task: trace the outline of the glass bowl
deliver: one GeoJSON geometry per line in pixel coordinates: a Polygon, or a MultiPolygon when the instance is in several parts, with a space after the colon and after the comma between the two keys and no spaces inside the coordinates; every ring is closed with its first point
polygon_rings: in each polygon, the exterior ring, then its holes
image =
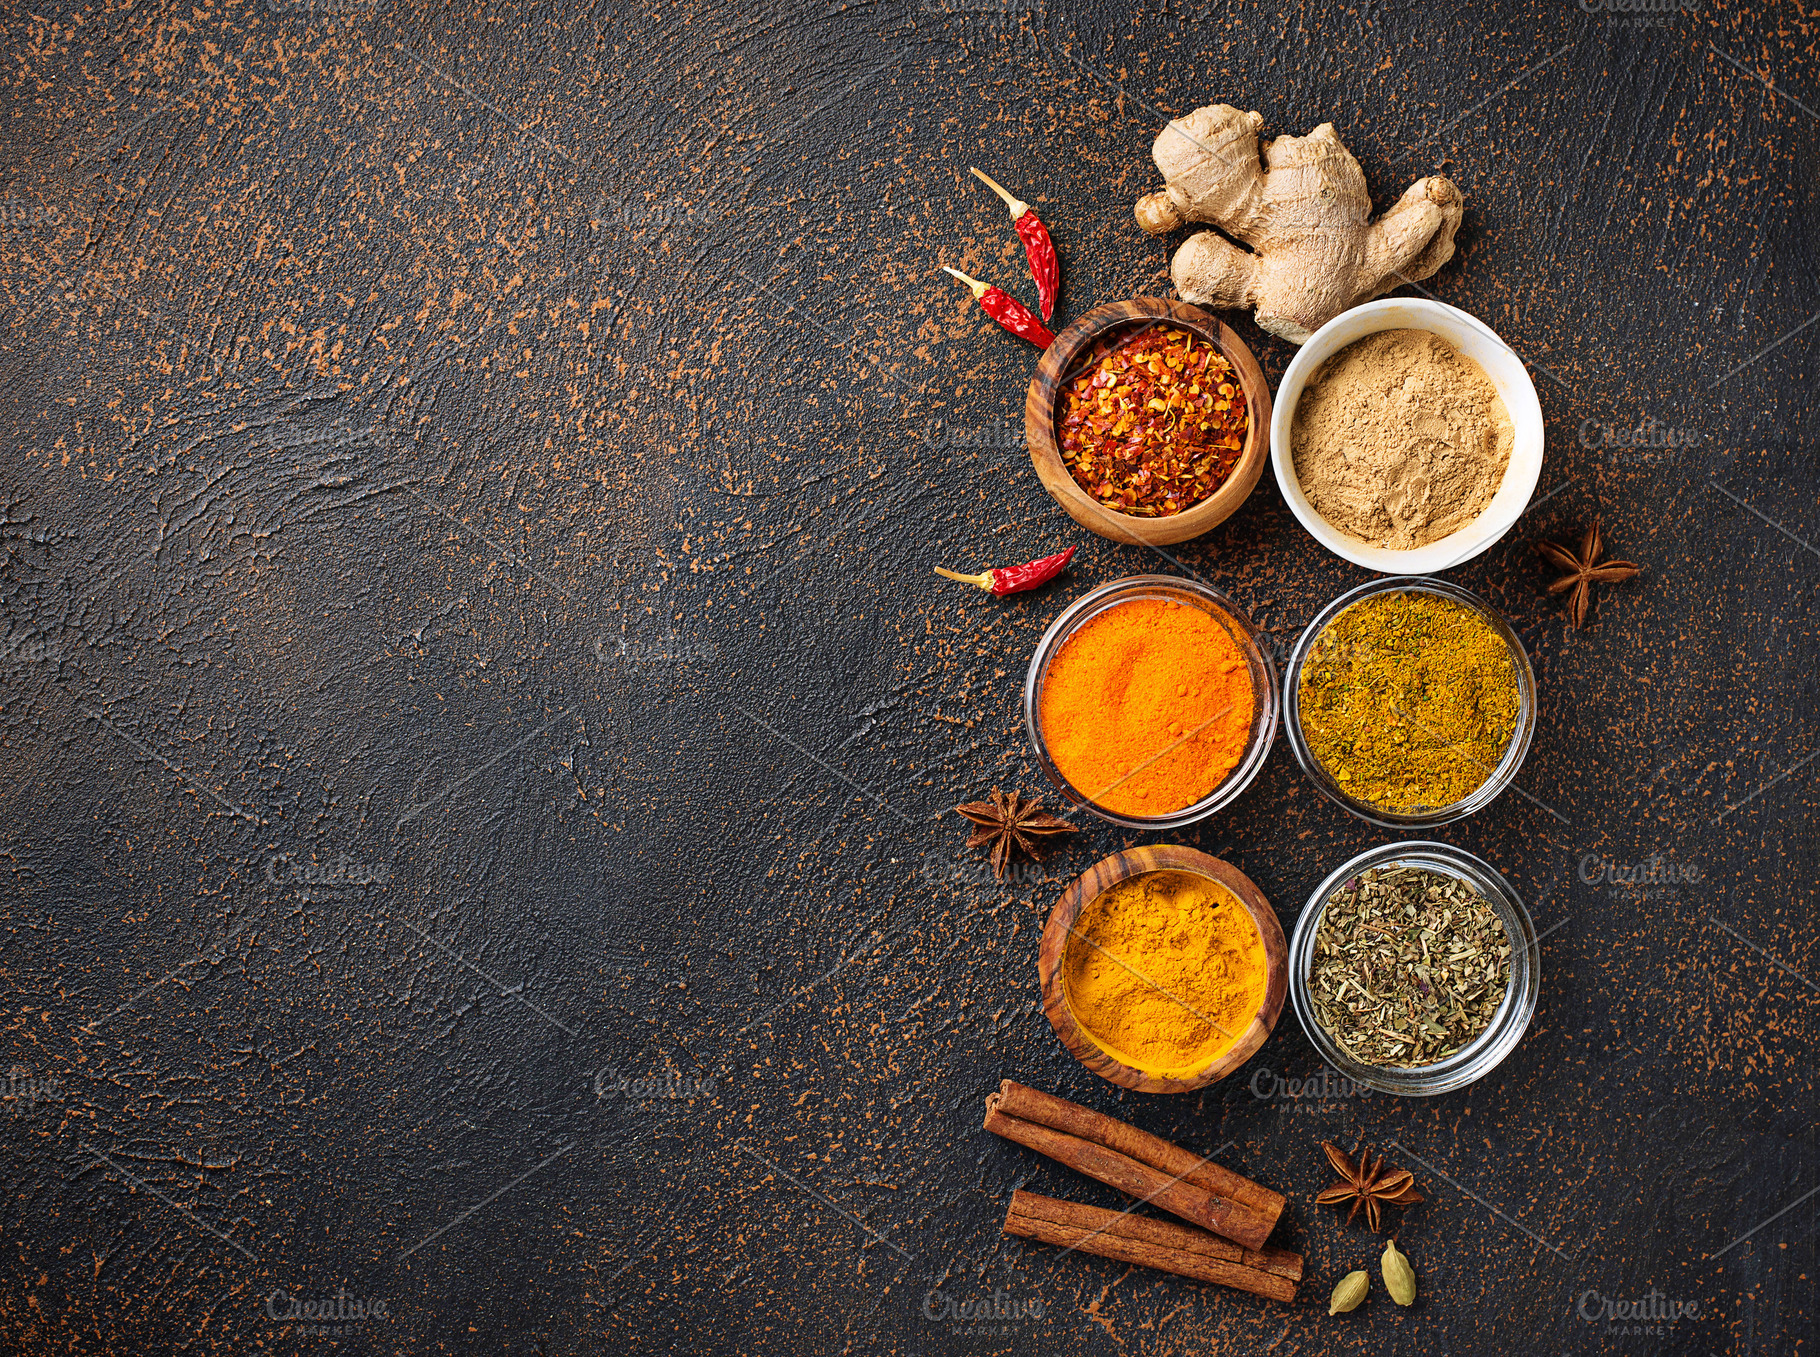
{"type": "Polygon", "coordinates": [[[1461,1088],[1481,1078],[1504,1060],[1519,1042],[1534,1015],[1539,993],[1539,955],[1534,925],[1520,897],[1493,867],[1470,853],[1439,842],[1415,841],[1383,846],[1353,857],[1321,882],[1302,911],[1290,940],[1288,961],[1290,1002],[1300,1026],[1322,1060],[1342,1076],[1377,1091],[1407,1096],[1433,1096],[1461,1088]],[[1314,941],[1326,900],[1345,882],[1366,869],[1396,864],[1423,868],[1463,880],[1495,907],[1512,945],[1510,985],[1487,1030],[1466,1047],[1430,1065],[1418,1067],[1372,1066],[1353,1059],[1322,1028],[1312,1009],[1308,981],[1314,941]]]}
{"type": "Polygon", "coordinates": [[[1114,824],[1138,830],[1171,830],[1198,821],[1233,800],[1250,784],[1264,764],[1278,729],[1281,702],[1276,669],[1260,640],[1261,632],[1227,595],[1195,581],[1160,574],[1125,577],[1094,588],[1066,609],[1045,632],[1031,660],[1023,692],[1026,729],[1040,767],[1066,800],[1114,824]],[[1050,756],[1040,720],[1042,686],[1052,661],[1069,638],[1088,621],[1112,607],[1141,598],[1155,598],[1196,607],[1214,618],[1232,636],[1246,660],[1252,681],[1254,712],[1245,752],[1213,791],[1192,805],[1159,817],[1134,816],[1103,808],[1064,777],[1050,756]]]}
{"type": "Polygon", "coordinates": [[[1294,755],[1315,786],[1328,798],[1367,822],[1393,829],[1432,827],[1461,819],[1485,807],[1514,781],[1533,740],[1537,718],[1536,680],[1524,646],[1504,617],[1476,594],[1443,580],[1430,577],[1392,577],[1373,581],[1340,595],[1314,618],[1298,640],[1287,665],[1284,681],[1285,724],[1294,755]],[[1502,757],[1480,786],[1463,799],[1446,806],[1404,811],[1389,810],[1356,797],[1344,790],[1319,762],[1307,745],[1298,710],[1301,667],[1318,636],[1346,609],[1371,596],[1391,592],[1433,593],[1471,608],[1486,619],[1507,645],[1517,680],[1519,707],[1513,735],[1502,757]]]}

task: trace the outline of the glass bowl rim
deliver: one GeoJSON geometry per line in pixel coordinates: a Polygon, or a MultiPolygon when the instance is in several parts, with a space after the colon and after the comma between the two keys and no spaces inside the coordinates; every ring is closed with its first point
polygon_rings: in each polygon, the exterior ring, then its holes
{"type": "Polygon", "coordinates": [[[1280,680],[1269,649],[1260,638],[1266,634],[1235,601],[1219,589],[1198,580],[1169,575],[1149,574],[1120,577],[1094,587],[1063,610],[1044,632],[1033,653],[1024,681],[1024,725],[1034,756],[1051,784],[1072,804],[1116,825],[1137,830],[1173,830],[1204,819],[1239,796],[1262,770],[1280,727],[1283,702],[1280,680]],[[1046,672],[1066,640],[1090,618],[1132,596],[1172,589],[1216,608],[1231,620],[1253,675],[1254,723],[1251,738],[1239,762],[1205,798],[1165,816],[1147,817],[1122,814],[1101,807],[1063,777],[1050,756],[1040,728],[1037,694],[1046,672]],[[1262,671],[1262,692],[1256,679],[1262,671]]]}
{"type": "Polygon", "coordinates": [[[1483,597],[1461,586],[1435,576],[1387,576],[1353,587],[1329,602],[1306,626],[1291,652],[1282,678],[1282,720],[1292,753],[1317,790],[1340,807],[1372,824],[1391,829],[1420,829],[1451,823],[1481,810],[1513,783],[1533,742],[1539,705],[1534,671],[1526,648],[1506,618],[1483,597]],[[1435,594],[1467,606],[1486,619],[1505,643],[1515,670],[1519,700],[1516,727],[1500,761],[1483,782],[1467,796],[1447,806],[1410,813],[1391,811],[1354,797],[1342,789],[1308,748],[1299,716],[1299,683],[1302,665],[1315,640],[1347,609],[1379,593],[1414,592],[1435,594]]]}
{"type": "Polygon", "coordinates": [[[1537,1007],[1540,985],[1539,937],[1522,898],[1498,869],[1470,852],[1437,840],[1410,840],[1378,846],[1353,856],[1325,877],[1308,897],[1289,939],[1287,963],[1290,1006],[1316,1054],[1339,1075],[1358,1086],[1401,1096],[1434,1097],[1472,1084],[1502,1063],[1525,1035],[1537,1007]],[[1372,1066],[1351,1058],[1321,1026],[1312,1008],[1307,974],[1315,935],[1327,900],[1343,881],[1365,870],[1402,861],[1464,879],[1494,906],[1503,922],[1512,947],[1510,984],[1486,1031],[1462,1049],[1426,1067],[1372,1066]]]}

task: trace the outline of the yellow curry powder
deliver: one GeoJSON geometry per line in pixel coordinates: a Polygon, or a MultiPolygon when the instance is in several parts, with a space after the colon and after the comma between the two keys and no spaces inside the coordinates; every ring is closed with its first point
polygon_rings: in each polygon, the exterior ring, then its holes
{"type": "Polygon", "coordinates": [[[1447,806],[1466,798],[1483,784],[1500,763],[1514,733],[1521,705],[1516,673],[1507,642],[1478,611],[1449,598],[1412,591],[1377,593],[1344,610],[1315,640],[1303,662],[1298,697],[1300,723],[1311,754],[1350,795],[1391,810],[1447,806]]]}
{"type": "Polygon", "coordinates": [[[1139,598],[1110,607],[1079,627],[1060,648],[1044,675],[1039,711],[1045,744],[1061,776],[1093,802],[1115,813],[1155,818],[1188,807],[1214,791],[1242,758],[1248,745],[1255,706],[1252,675],[1244,653],[1223,624],[1204,610],[1164,599],[1139,598]]]}
{"type": "Polygon", "coordinates": [[[1164,869],[1143,874],[1109,888],[1082,911],[1064,950],[1064,988],[1072,1015],[1098,1045],[1124,1063],[1162,1077],[1182,1078],[1199,1072],[1233,1044],[1255,1016],[1264,998],[1267,976],[1266,955],[1255,923],[1242,903],[1222,885],[1204,876],[1164,869]]]}

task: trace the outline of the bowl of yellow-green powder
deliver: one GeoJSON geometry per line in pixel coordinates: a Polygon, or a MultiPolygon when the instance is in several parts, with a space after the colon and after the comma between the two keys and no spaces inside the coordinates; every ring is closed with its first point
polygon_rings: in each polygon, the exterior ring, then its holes
{"type": "Polygon", "coordinates": [[[1533,737],[1536,715],[1535,679],[1526,652],[1506,620],[1477,595],[1437,578],[1418,577],[1378,580],[1341,595],[1311,622],[1292,653],[1285,684],[1286,726],[1296,758],[1318,788],[1331,799],[1367,821],[1391,827],[1432,826],[1460,819],[1482,808],[1513,782],[1533,737]]]}

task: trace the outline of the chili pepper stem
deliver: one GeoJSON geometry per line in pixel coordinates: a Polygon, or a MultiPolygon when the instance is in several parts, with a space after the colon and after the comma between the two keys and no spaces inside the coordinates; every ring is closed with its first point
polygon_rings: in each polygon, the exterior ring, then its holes
{"type": "Polygon", "coordinates": [[[939,567],[934,567],[936,574],[952,580],[972,584],[983,589],[990,590],[993,583],[991,571],[975,575],[962,574],[939,567]]]}
{"type": "Polygon", "coordinates": [[[990,285],[980,282],[957,270],[947,266],[942,266],[943,270],[970,287],[976,300],[982,297],[990,285]]]}
{"type": "Polygon", "coordinates": [[[970,167],[971,173],[993,190],[1006,204],[1010,211],[1011,218],[1014,222],[1030,209],[1028,204],[1016,198],[994,180],[977,168],[970,167]]]}

